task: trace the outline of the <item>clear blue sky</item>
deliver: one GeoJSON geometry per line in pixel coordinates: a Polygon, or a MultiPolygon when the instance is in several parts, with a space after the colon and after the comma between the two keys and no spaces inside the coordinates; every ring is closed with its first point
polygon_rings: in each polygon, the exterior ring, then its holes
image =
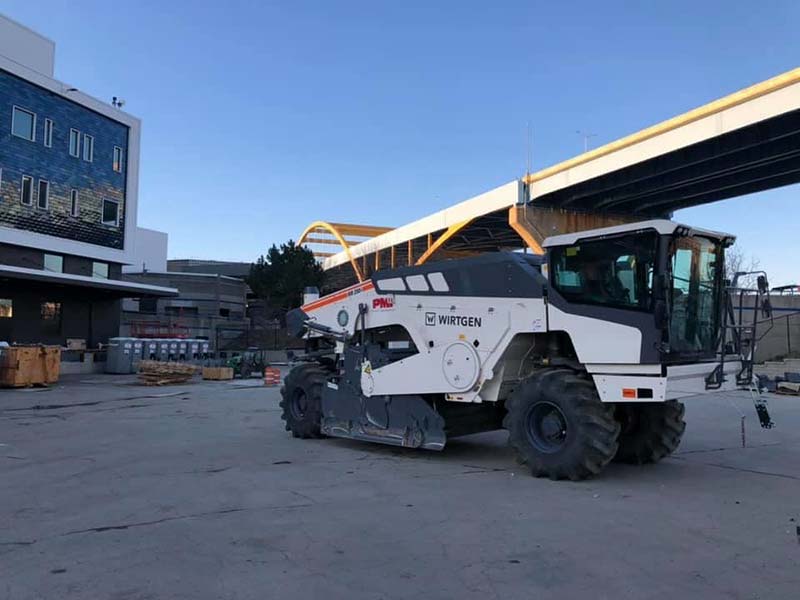
{"type": "MultiPolygon", "coordinates": [[[[56,76],[101,99],[126,98],[126,110],[144,119],[139,224],[169,232],[170,256],[252,260],[272,243],[295,237],[309,221],[316,218],[397,226],[521,176],[525,168],[526,122],[534,128],[534,169],[574,156],[583,148],[577,128],[597,133],[591,145],[599,145],[794,67],[800,62],[800,2],[414,2],[192,1],[0,0],[0,11],[57,41],[56,76]]],[[[737,233],[744,251],[755,256],[773,273],[772,284],[799,281],[797,186],[677,213],[682,221],[737,233]]]]}

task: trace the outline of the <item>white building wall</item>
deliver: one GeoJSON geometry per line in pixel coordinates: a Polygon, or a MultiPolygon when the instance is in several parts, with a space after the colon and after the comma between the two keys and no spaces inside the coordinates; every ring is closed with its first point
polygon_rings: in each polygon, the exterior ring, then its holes
{"type": "Polygon", "coordinates": [[[47,38],[0,14],[0,54],[13,61],[50,78],[54,77],[55,43],[47,38]]]}
{"type": "Polygon", "coordinates": [[[133,244],[131,264],[123,267],[123,273],[148,271],[155,272],[167,272],[168,233],[137,227],[133,244]]]}

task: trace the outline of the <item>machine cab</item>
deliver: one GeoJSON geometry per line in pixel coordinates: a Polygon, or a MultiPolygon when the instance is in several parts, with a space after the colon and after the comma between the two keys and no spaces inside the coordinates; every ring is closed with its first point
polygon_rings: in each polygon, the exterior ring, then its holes
{"type": "Polygon", "coordinates": [[[714,359],[720,349],[725,285],[724,251],[735,239],[730,235],[688,227],[668,220],[653,220],[550,237],[544,243],[548,253],[546,264],[551,291],[575,310],[590,306],[595,314],[603,308],[610,319],[622,322],[629,319],[648,329],[642,334],[651,341],[648,350],[655,348],[659,363],[687,363],[714,359]]]}

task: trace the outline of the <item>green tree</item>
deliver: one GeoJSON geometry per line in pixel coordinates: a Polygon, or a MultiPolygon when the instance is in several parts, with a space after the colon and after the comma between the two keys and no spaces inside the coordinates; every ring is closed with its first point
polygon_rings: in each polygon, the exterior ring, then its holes
{"type": "Polygon", "coordinates": [[[323,271],[310,250],[289,241],[279,247],[273,244],[265,255],[260,256],[252,265],[247,282],[254,293],[266,303],[270,310],[276,313],[283,313],[302,304],[303,291],[306,286],[315,286],[321,289],[323,278],[323,271]]]}

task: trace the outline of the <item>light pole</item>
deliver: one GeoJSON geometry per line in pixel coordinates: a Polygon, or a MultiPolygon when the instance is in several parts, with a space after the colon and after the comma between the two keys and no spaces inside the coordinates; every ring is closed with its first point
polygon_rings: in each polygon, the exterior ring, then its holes
{"type": "Polygon", "coordinates": [[[593,137],[597,137],[597,133],[591,133],[584,131],[580,130],[576,130],[576,134],[582,136],[583,140],[583,144],[584,148],[583,149],[584,153],[588,152],[589,143],[589,139],[593,137]]]}

